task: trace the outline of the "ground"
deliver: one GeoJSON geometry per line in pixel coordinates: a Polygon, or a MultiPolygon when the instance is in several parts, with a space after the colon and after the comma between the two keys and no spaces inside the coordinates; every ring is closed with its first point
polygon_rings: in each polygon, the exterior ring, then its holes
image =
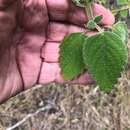
{"type": "MultiPolygon", "coordinates": [[[[44,86],[39,85],[31,89],[12,98],[0,106],[0,130],[130,130],[130,79],[129,81],[130,75],[130,62],[128,65],[127,76],[123,73],[115,89],[111,93],[107,94],[104,93],[99,90],[98,86],[94,85],[89,86],[69,85],[62,85],[52,84],[44,86]]],[[[130,49],[130,42],[128,45],[130,49]]]]}

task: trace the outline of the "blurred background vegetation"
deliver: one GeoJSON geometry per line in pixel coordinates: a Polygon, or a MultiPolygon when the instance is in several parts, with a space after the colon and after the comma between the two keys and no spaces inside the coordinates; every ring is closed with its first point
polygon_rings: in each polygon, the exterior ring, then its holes
{"type": "Polygon", "coordinates": [[[115,15],[118,20],[125,20],[129,17],[130,13],[129,12],[130,4],[130,0],[96,0],[96,2],[97,2],[104,5],[106,7],[112,10],[113,14],[115,15]]]}

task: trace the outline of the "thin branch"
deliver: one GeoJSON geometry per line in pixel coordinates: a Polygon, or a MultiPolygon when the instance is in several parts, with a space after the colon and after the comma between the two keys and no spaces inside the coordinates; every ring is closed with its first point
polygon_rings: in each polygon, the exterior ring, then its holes
{"type": "Polygon", "coordinates": [[[54,104],[48,104],[48,105],[37,110],[35,113],[29,114],[24,118],[20,121],[18,122],[14,125],[6,129],[7,130],[13,130],[21,125],[29,119],[35,116],[41,112],[44,112],[51,109],[53,106],[52,105],[54,104]]]}

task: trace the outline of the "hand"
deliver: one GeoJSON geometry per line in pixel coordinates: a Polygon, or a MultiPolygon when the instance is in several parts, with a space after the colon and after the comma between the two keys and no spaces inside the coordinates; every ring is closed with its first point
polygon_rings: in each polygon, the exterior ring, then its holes
{"type": "MultiPolygon", "coordinates": [[[[65,83],[60,73],[60,68],[58,63],[59,53],[59,46],[61,41],[65,35],[75,32],[81,32],[85,31],[84,25],[87,20],[84,10],[75,6],[70,2],[72,0],[0,0],[0,102],[4,101],[10,97],[22,91],[27,89],[36,84],[46,84],[54,82],[59,83],[65,83]]],[[[114,18],[110,12],[110,11],[101,6],[97,4],[94,4],[93,9],[95,15],[102,15],[103,17],[101,24],[106,26],[109,25],[111,26],[114,22],[114,18]]],[[[90,77],[88,73],[84,73],[76,79],[68,83],[84,84],[88,84],[93,82],[90,77]]]]}

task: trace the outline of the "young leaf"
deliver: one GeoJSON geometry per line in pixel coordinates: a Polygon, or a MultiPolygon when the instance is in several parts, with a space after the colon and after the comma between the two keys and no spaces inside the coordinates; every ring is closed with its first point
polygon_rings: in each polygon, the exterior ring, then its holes
{"type": "Polygon", "coordinates": [[[100,16],[96,16],[94,19],[94,22],[98,24],[102,19],[103,17],[101,14],[100,16]]]}
{"type": "Polygon", "coordinates": [[[103,91],[108,92],[114,87],[114,85],[117,81],[117,80],[120,76],[121,72],[126,64],[128,57],[128,53],[127,49],[125,45],[119,37],[115,34],[111,32],[104,32],[88,38],[85,42],[83,48],[83,54],[84,62],[88,70],[92,75],[93,78],[97,83],[103,91]]]}
{"type": "Polygon", "coordinates": [[[83,61],[82,54],[82,50],[83,44],[86,38],[86,36],[82,33],[74,33],[70,35],[65,37],[60,46],[60,66],[62,75],[64,80],[71,80],[77,76],[81,73],[82,73],[85,68],[83,61]]]}
{"type": "Polygon", "coordinates": [[[121,21],[117,22],[117,23],[113,25],[112,30],[115,34],[116,34],[121,38],[123,42],[127,43],[128,41],[128,29],[126,24],[124,23],[126,22],[122,22],[121,21]]]}
{"type": "Polygon", "coordinates": [[[87,28],[91,30],[95,29],[96,27],[96,22],[95,24],[94,20],[89,20],[87,24],[87,28]]]}

